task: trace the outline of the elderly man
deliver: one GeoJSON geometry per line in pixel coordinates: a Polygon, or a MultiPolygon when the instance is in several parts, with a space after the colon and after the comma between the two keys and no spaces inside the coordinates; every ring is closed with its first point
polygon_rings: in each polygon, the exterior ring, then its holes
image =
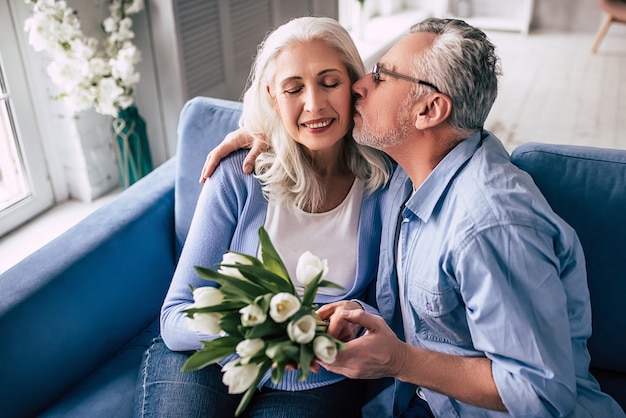
{"type": "MultiPolygon", "coordinates": [[[[591,312],[583,251],[575,231],[554,213],[529,176],[512,165],[499,139],[482,128],[497,94],[499,63],[494,46],[481,31],[459,20],[429,18],[418,24],[389,50],[371,72],[353,85],[356,101],[354,136],[358,142],[383,150],[399,164],[390,185],[383,229],[376,297],[382,318],[344,302],[322,306],[319,315],[330,320],[329,331],[345,336],[361,326],[365,333],[347,343],[333,364],[320,363],[327,369],[354,378],[394,377],[396,384],[379,396],[394,394],[375,414],[400,416],[473,417],[509,416],[528,417],[626,417],[616,401],[602,392],[589,370],[589,355],[586,344],[591,332],[591,312]]],[[[208,157],[208,174],[218,158],[236,145],[232,142],[208,157]]]]}
{"type": "MultiPolygon", "coordinates": [[[[385,320],[360,310],[342,310],[341,319],[366,328],[366,334],[348,344],[333,364],[323,364],[327,369],[356,378],[394,377],[396,381],[394,415],[415,416],[429,408],[436,417],[516,416],[621,417],[625,414],[613,399],[603,393],[589,371],[589,355],[585,344],[591,333],[591,313],[583,251],[574,230],[554,213],[529,176],[512,165],[500,141],[482,127],[496,97],[499,62],[492,44],[483,32],[458,20],[426,19],[393,46],[368,75],[352,86],[357,97],[354,136],[358,142],[383,150],[401,166],[391,182],[381,250],[377,292],[378,309],[385,320]]],[[[324,306],[319,313],[323,318],[333,312],[333,306],[324,306]]],[[[333,319],[338,330],[342,322],[333,319]]]]}

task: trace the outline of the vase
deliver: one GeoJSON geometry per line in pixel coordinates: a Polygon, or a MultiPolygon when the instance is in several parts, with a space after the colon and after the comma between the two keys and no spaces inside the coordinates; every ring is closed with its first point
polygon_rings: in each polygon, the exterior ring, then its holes
{"type": "Polygon", "coordinates": [[[145,122],[134,105],[122,110],[121,110],[112,122],[113,146],[115,151],[119,174],[119,180],[121,188],[127,188],[141,178],[150,172],[153,168],[145,122]]]}

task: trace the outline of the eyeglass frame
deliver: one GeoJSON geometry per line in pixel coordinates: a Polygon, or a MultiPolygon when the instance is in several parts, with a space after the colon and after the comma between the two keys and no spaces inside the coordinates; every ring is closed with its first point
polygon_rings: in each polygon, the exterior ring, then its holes
{"type": "Polygon", "coordinates": [[[432,88],[438,93],[442,93],[438,87],[431,83],[420,79],[415,78],[386,69],[380,63],[376,63],[373,67],[371,73],[373,82],[376,83],[380,82],[380,73],[384,74],[400,79],[427,86],[432,88]]]}

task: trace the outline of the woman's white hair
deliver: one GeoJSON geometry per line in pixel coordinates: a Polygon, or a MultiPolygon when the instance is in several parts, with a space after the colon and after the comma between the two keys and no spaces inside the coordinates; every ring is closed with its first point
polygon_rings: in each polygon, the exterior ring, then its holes
{"type": "MultiPolygon", "coordinates": [[[[340,54],[347,68],[352,84],[365,73],[363,62],[349,33],[334,19],[322,17],[304,17],[291,20],[267,35],[264,41],[260,44],[248,81],[248,86],[243,97],[243,112],[239,125],[250,133],[262,135],[269,144],[269,149],[256,160],[255,175],[261,181],[265,195],[283,203],[294,204],[298,207],[313,211],[320,207],[325,198],[324,187],[305,150],[289,135],[265,87],[272,84],[276,71],[275,64],[276,58],[281,51],[296,44],[321,39],[340,54]]],[[[388,159],[382,152],[357,144],[354,140],[350,129],[345,139],[344,156],[347,166],[356,177],[364,181],[369,191],[375,189],[386,183],[390,175],[390,164],[388,159]]]]}

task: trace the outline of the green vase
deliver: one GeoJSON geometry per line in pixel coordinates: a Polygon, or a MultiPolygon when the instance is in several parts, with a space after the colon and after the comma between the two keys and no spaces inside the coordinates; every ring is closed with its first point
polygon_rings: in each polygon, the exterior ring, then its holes
{"type": "Polygon", "coordinates": [[[119,173],[120,187],[127,188],[141,178],[150,172],[153,168],[145,122],[135,106],[131,106],[126,109],[120,111],[117,117],[113,119],[112,123],[113,143],[115,151],[119,173]]]}

